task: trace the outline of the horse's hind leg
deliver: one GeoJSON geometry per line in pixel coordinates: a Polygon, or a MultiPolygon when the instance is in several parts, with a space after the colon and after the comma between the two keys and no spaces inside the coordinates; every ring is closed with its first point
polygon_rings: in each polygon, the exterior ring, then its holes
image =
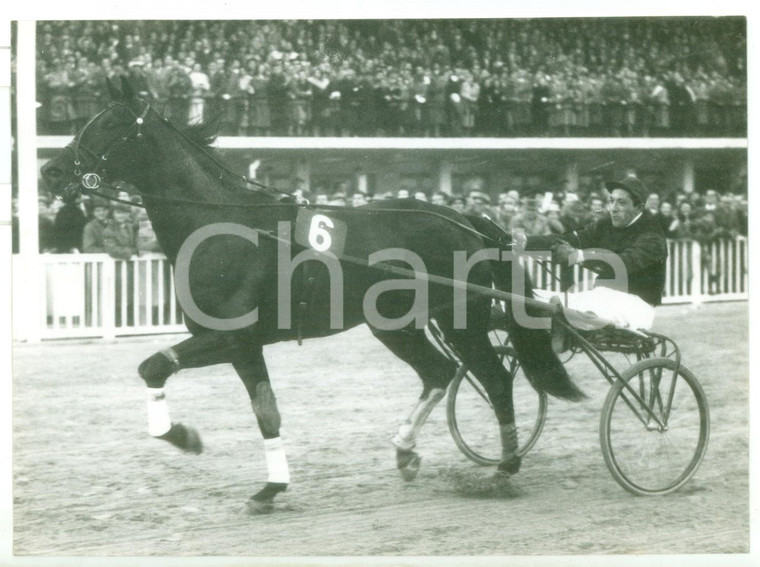
{"type": "Polygon", "coordinates": [[[417,372],[423,383],[423,392],[408,418],[401,425],[397,433],[392,439],[392,444],[397,448],[397,466],[405,480],[413,480],[417,475],[421,459],[414,449],[417,436],[436,404],[444,397],[446,388],[456,370],[456,365],[437,350],[429,341],[422,330],[385,332],[373,330],[373,334],[398,357],[406,362],[417,372]]]}
{"type": "Polygon", "coordinates": [[[485,331],[449,330],[446,334],[446,338],[473,374],[482,384],[493,406],[500,429],[502,449],[501,461],[498,467],[498,472],[507,475],[516,474],[520,468],[521,458],[517,455],[518,443],[513,401],[513,377],[500,361],[485,331]]]}
{"type": "Polygon", "coordinates": [[[148,432],[154,437],[165,440],[185,451],[197,454],[202,453],[203,447],[200,436],[194,428],[173,422],[170,417],[164,389],[167,378],[182,368],[202,367],[225,362],[230,362],[239,345],[237,337],[233,335],[212,332],[192,337],[174,346],[156,353],[141,363],[138,369],[140,376],[145,380],[148,392],[147,408],[148,412],[148,432]]]}
{"type": "Polygon", "coordinates": [[[266,461],[268,470],[268,478],[265,487],[249,499],[248,506],[250,512],[256,514],[272,512],[275,496],[287,489],[290,478],[288,465],[283,443],[280,437],[281,420],[260,345],[250,345],[241,350],[233,361],[233,365],[248,391],[254,413],[264,440],[266,461]]]}

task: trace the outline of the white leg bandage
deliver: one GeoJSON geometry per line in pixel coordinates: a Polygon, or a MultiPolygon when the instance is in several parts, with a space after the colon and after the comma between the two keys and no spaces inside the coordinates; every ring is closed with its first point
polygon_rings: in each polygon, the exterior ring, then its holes
{"type": "Polygon", "coordinates": [[[166,433],[171,429],[171,422],[163,388],[148,388],[147,411],[148,409],[148,431],[151,436],[157,437],[166,433]]]}
{"type": "Polygon", "coordinates": [[[265,452],[268,471],[268,482],[289,484],[290,480],[288,465],[283,443],[281,437],[269,439],[264,439],[265,452]]]}
{"type": "Polygon", "coordinates": [[[420,430],[428,418],[433,409],[437,404],[445,395],[445,390],[438,388],[431,390],[426,398],[419,401],[405,422],[399,428],[398,432],[391,441],[396,447],[402,450],[410,450],[415,447],[416,438],[420,430]]]}

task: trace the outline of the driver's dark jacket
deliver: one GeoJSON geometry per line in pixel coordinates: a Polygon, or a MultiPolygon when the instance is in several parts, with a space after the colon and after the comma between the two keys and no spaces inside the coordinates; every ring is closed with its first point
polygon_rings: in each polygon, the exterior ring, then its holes
{"type": "Polygon", "coordinates": [[[579,230],[559,235],[537,236],[528,236],[526,251],[549,250],[561,240],[578,249],[599,249],[613,252],[620,257],[627,270],[627,289],[611,280],[614,272],[612,266],[604,262],[589,260],[587,253],[584,263],[599,273],[596,285],[616,289],[638,296],[652,306],[660,305],[665,282],[666,260],[668,255],[666,239],[659,223],[649,212],[645,211],[632,225],[621,228],[614,228],[608,215],[579,230]]]}

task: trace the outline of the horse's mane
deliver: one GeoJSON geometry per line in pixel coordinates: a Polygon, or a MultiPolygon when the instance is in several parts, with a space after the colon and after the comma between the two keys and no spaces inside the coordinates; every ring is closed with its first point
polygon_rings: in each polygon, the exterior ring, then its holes
{"type": "MultiPolygon", "coordinates": [[[[222,115],[218,114],[202,122],[190,124],[177,124],[164,116],[163,108],[154,109],[163,120],[168,123],[209,158],[216,163],[216,167],[220,168],[222,173],[218,177],[218,182],[223,188],[236,191],[249,196],[255,196],[266,195],[270,197],[281,198],[284,192],[251,180],[230,170],[221,160],[217,148],[213,146],[219,134],[222,115]],[[224,174],[225,171],[231,175],[224,174]]],[[[135,95],[122,95],[129,100],[135,95]]],[[[124,102],[118,98],[114,100],[124,102]]]]}
{"type": "Polygon", "coordinates": [[[192,124],[178,128],[187,138],[207,151],[216,154],[216,149],[212,145],[216,140],[218,136],[219,126],[217,121],[209,121],[207,122],[192,124]]]}
{"type": "MultiPolygon", "coordinates": [[[[218,118],[214,118],[205,122],[179,126],[176,128],[189,140],[196,145],[206,153],[212,156],[221,166],[227,169],[227,166],[223,164],[217,148],[213,146],[219,134],[220,122],[218,118]]],[[[240,191],[244,194],[252,196],[263,194],[276,197],[281,197],[280,192],[275,189],[259,184],[257,188],[253,190],[243,181],[243,177],[235,174],[233,176],[225,175],[221,177],[219,181],[225,189],[240,191]]]]}

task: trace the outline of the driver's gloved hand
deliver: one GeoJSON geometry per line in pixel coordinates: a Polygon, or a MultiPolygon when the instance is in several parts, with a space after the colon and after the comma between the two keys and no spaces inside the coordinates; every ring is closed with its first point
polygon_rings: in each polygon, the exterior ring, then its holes
{"type": "Polygon", "coordinates": [[[572,246],[564,242],[561,242],[552,247],[552,261],[563,266],[573,265],[577,260],[577,250],[572,246]]]}

